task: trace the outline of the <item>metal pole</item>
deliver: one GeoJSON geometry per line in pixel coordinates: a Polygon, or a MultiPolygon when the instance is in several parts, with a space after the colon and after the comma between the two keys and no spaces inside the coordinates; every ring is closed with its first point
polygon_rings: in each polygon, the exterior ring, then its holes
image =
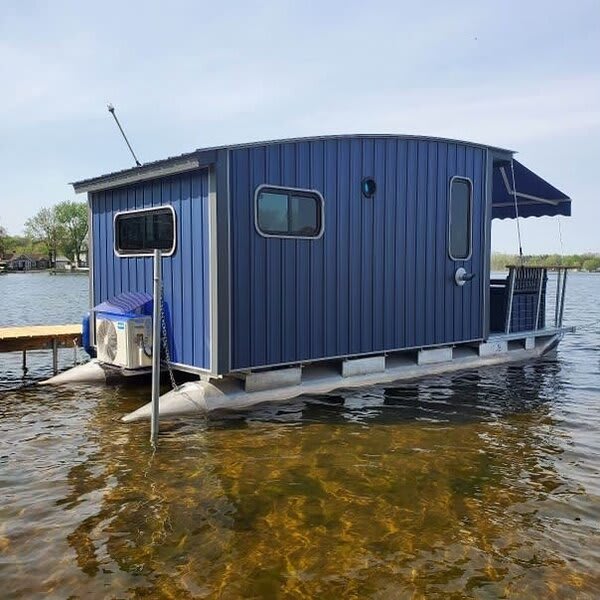
{"type": "Polygon", "coordinates": [[[543,286],[544,278],[545,280],[546,269],[540,269],[539,271],[540,281],[539,283],[538,294],[536,312],[534,327],[534,330],[538,330],[539,326],[539,321],[540,315],[543,286]]]}
{"type": "Polygon", "coordinates": [[[140,162],[135,154],[131,145],[115,113],[115,109],[112,104],[108,104],[107,108],[110,114],[111,113],[125,141],[133,157],[135,162],[138,167],[142,166],[140,162]]]}
{"type": "Polygon", "coordinates": [[[58,344],[56,339],[55,337],[52,341],[53,365],[53,374],[57,376],[58,370],[58,344]]]}
{"type": "Polygon", "coordinates": [[[519,219],[518,204],[516,186],[514,168],[514,159],[511,158],[511,169],[513,193],[514,205],[517,230],[519,249],[520,264],[523,265],[523,255],[520,224],[519,219]]]}
{"type": "Polygon", "coordinates": [[[510,333],[512,313],[512,306],[513,302],[515,285],[516,271],[515,267],[509,267],[510,271],[509,276],[509,295],[506,310],[505,334],[509,334],[510,333]]]}
{"type": "Polygon", "coordinates": [[[559,267],[557,270],[556,299],[555,297],[555,314],[554,325],[556,329],[558,327],[559,309],[559,305],[561,294],[561,279],[562,271],[559,267]]]}
{"type": "Polygon", "coordinates": [[[153,263],[153,296],[152,349],[152,392],[151,431],[150,442],[155,446],[158,440],[159,422],[160,373],[161,323],[160,312],[161,302],[161,250],[155,248],[153,263]]]}
{"type": "Polygon", "coordinates": [[[564,269],[563,278],[563,283],[561,297],[561,301],[559,319],[559,326],[562,327],[563,322],[563,318],[565,299],[566,284],[567,276],[567,269],[564,269]]]}

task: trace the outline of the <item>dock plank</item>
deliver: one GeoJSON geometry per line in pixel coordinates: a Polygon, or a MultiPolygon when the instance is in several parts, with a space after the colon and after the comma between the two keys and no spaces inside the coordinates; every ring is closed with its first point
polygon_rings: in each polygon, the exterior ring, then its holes
{"type": "Polygon", "coordinates": [[[65,325],[33,325],[14,327],[0,327],[0,352],[5,352],[40,349],[49,349],[54,347],[73,347],[74,343],[79,346],[81,345],[81,324],[67,324],[65,325]]]}

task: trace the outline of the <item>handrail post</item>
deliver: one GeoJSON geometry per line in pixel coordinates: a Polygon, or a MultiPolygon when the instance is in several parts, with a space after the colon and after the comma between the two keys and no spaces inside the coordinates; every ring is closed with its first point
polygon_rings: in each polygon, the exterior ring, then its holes
{"type": "Polygon", "coordinates": [[[567,269],[564,269],[563,278],[563,282],[561,294],[560,310],[559,317],[559,327],[562,327],[563,322],[563,318],[565,299],[566,286],[567,274],[567,269]]]}
{"type": "Polygon", "coordinates": [[[505,333],[509,335],[510,331],[512,314],[512,307],[514,295],[516,272],[515,267],[510,266],[509,269],[509,293],[507,306],[506,310],[505,333]]]}
{"type": "Polygon", "coordinates": [[[559,306],[561,294],[562,271],[559,267],[557,270],[556,297],[555,298],[555,312],[554,325],[557,329],[559,325],[559,306]]]}
{"type": "Polygon", "coordinates": [[[537,331],[539,327],[539,321],[541,309],[541,305],[543,286],[544,281],[547,270],[543,268],[539,270],[540,283],[539,281],[537,304],[536,309],[536,313],[534,325],[534,331],[537,331]]]}
{"type": "Polygon", "coordinates": [[[150,440],[153,446],[156,446],[158,440],[159,424],[160,371],[161,325],[161,290],[162,286],[161,277],[161,249],[155,249],[153,259],[153,310],[152,333],[152,379],[151,420],[151,433],[150,440]]]}

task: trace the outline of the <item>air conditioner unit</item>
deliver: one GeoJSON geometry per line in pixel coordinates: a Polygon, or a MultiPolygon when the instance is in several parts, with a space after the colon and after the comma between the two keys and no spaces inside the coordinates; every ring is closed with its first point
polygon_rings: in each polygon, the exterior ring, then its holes
{"type": "Polygon", "coordinates": [[[120,367],[126,369],[137,369],[150,367],[152,362],[150,354],[152,343],[152,318],[148,316],[138,316],[132,317],[102,313],[96,313],[96,334],[97,356],[100,362],[120,367]]]}

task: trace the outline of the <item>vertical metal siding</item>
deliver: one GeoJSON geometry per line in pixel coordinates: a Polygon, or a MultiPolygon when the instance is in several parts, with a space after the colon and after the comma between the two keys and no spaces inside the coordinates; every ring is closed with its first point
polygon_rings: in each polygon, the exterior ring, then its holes
{"type": "Polygon", "coordinates": [[[232,370],[465,341],[482,338],[485,195],[485,150],[470,145],[426,140],[358,137],[354,138],[290,142],[231,150],[230,188],[231,256],[231,352],[232,370]],[[315,240],[264,238],[254,228],[254,193],[257,186],[265,184],[320,190],[325,200],[323,237],[315,240]],[[473,181],[473,254],[469,261],[451,261],[447,251],[449,178],[456,175],[468,177],[473,181]],[[460,288],[454,284],[454,271],[461,266],[477,274],[473,281],[460,288]],[[374,176],[378,189],[373,199],[363,198],[360,183],[364,176],[374,176]]]}
{"type": "Polygon", "coordinates": [[[97,304],[124,291],[141,291],[152,292],[152,257],[119,257],[114,252],[114,217],[117,212],[168,205],[173,206],[176,215],[177,243],[174,255],[163,258],[163,283],[171,356],[173,362],[206,370],[210,369],[210,308],[208,171],[194,172],[92,194],[93,248],[93,303],[97,304]]]}

